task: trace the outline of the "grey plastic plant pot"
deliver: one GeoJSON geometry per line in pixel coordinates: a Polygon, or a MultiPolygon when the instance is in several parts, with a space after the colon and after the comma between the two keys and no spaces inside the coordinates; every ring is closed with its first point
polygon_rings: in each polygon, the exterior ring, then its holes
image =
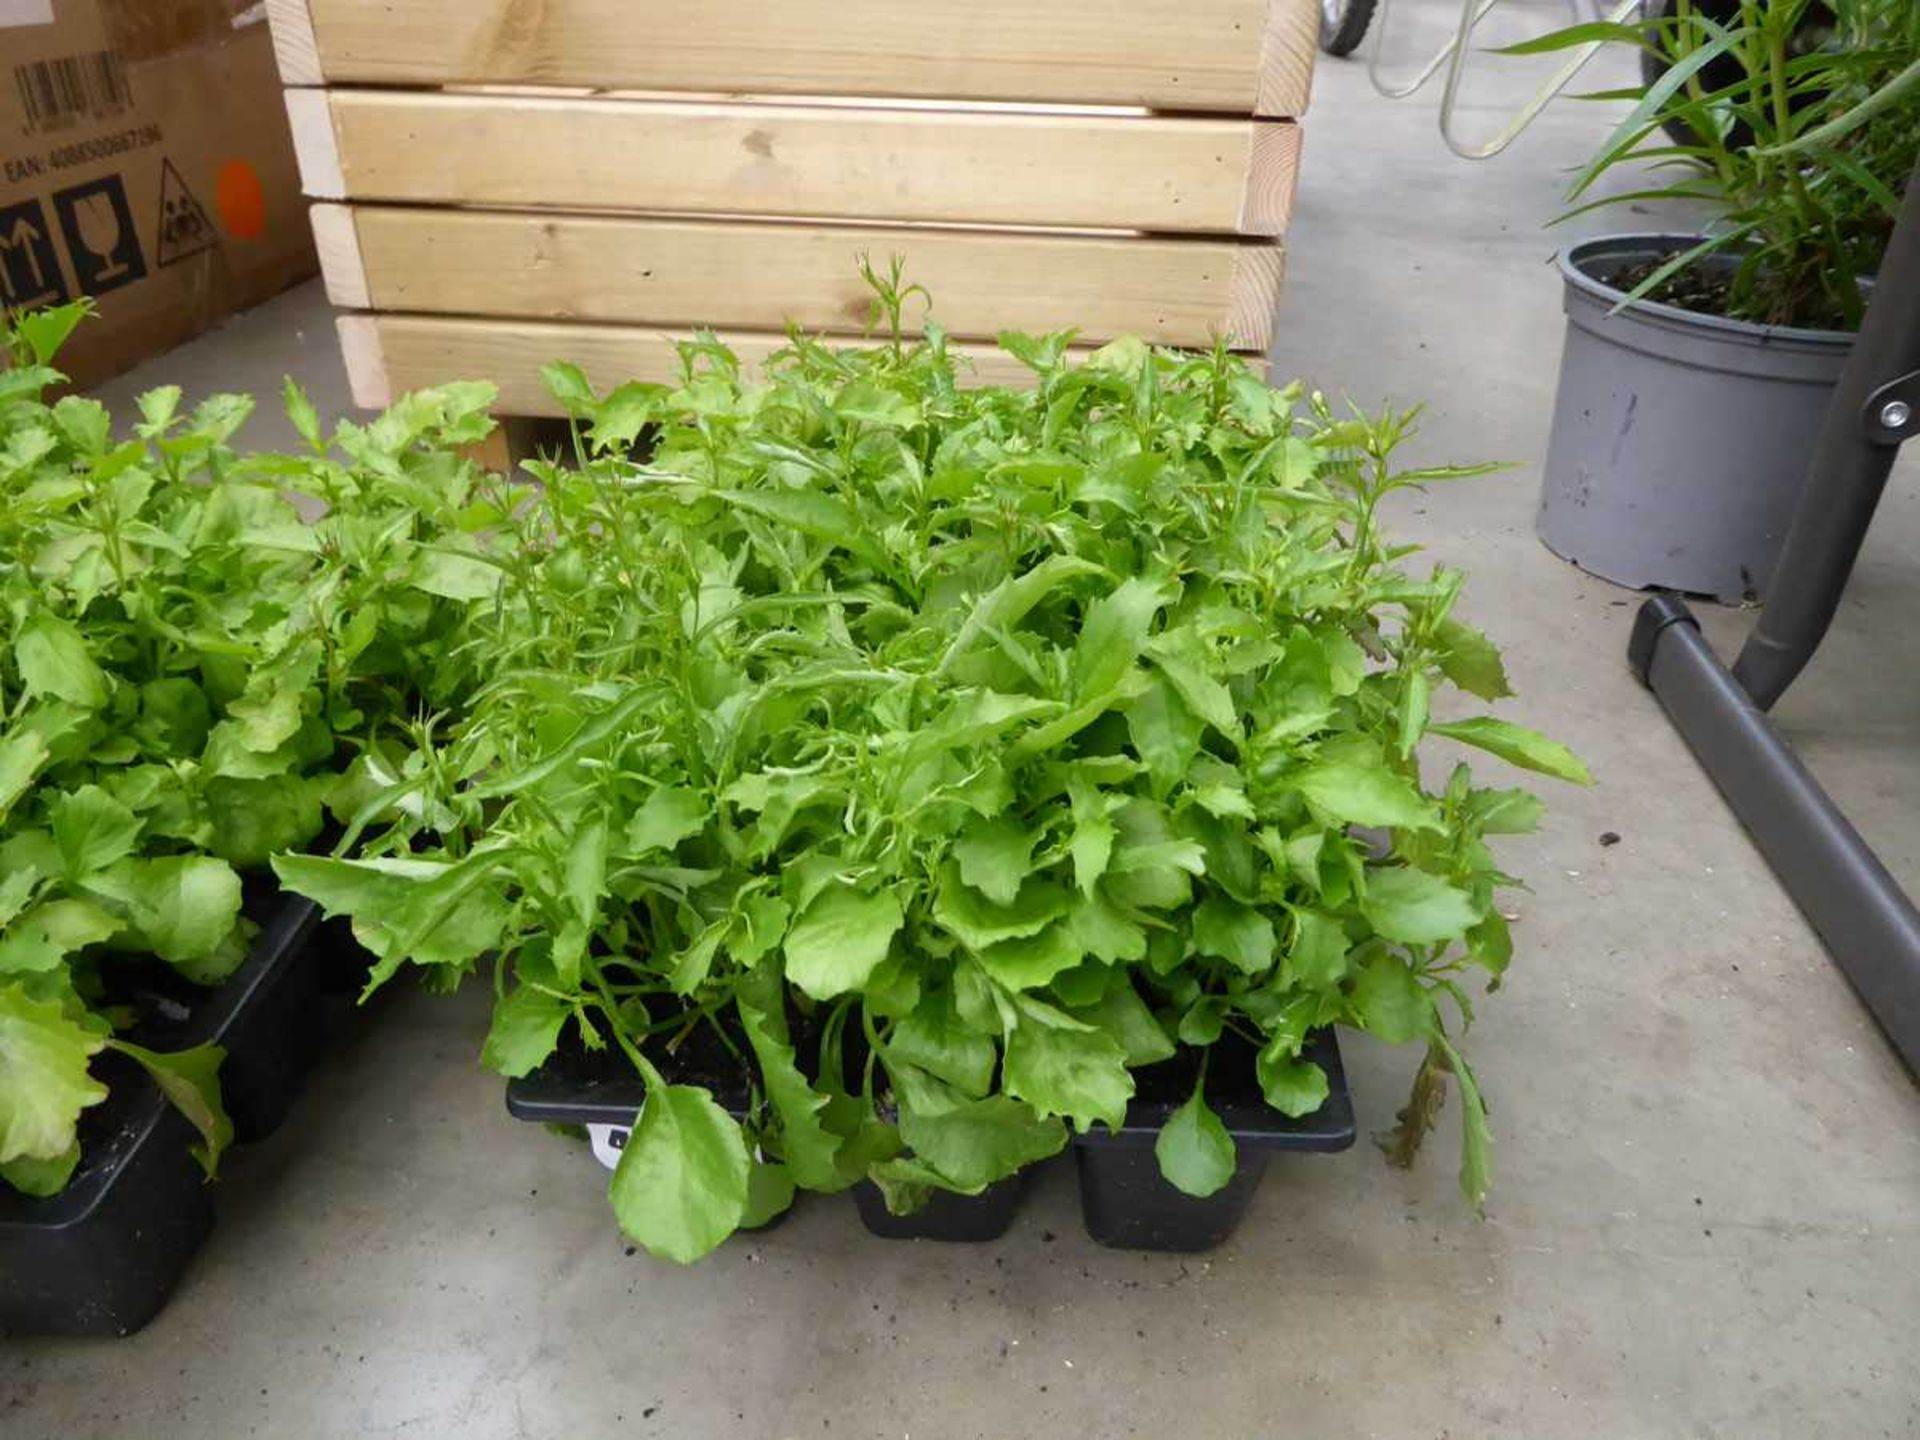
{"type": "MultiPolygon", "coordinates": [[[[1625,295],[1609,281],[1636,264],[1662,259],[1698,243],[1698,236],[1620,235],[1584,241],[1559,256],[1568,323],[1536,528],[1547,548],[1589,572],[1625,587],[1673,589],[1734,603],[1762,596],[1774,569],[1832,392],[1854,341],[1851,333],[1755,325],[1639,300],[1612,314],[1625,295]]],[[[1732,269],[1733,256],[1703,261],[1712,268],[1732,269]]]]}

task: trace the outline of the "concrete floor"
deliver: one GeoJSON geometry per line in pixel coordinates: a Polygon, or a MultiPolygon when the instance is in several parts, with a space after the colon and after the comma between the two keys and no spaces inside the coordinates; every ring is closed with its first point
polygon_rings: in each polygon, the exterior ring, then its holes
{"type": "MultiPolygon", "coordinates": [[[[1428,401],[1425,456],[1514,460],[1510,473],[1415,498],[1394,516],[1397,533],[1474,572],[1465,609],[1503,641],[1521,697],[1509,710],[1575,745],[1600,777],[1593,791],[1560,791],[1539,841],[1507,846],[1508,865],[1528,881],[1515,966],[1470,1039],[1498,1135],[1498,1181],[1484,1223],[1466,1214],[1453,1183],[1454,1112],[1415,1172],[1389,1171],[1372,1150],[1277,1161],[1244,1229],[1215,1255],[1187,1259],[1102,1251],[1081,1234],[1071,1170],[1050,1170],[1004,1242],[961,1249],[869,1239],[844,1200],[805,1203],[784,1226],[685,1270],[626,1252],[586,1153],[504,1114],[499,1084],[477,1071],[483,997],[396,996],[319,1076],[282,1134],[238,1158],[217,1193],[222,1222],[170,1308],[141,1336],[114,1343],[17,1343],[0,1350],[0,1433],[13,1440],[109,1436],[507,1436],[1195,1437],[1893,1437],[1920,1433],[1920,1094],[1621,659],[1634,598],[1562,565],[1533,540],[1530,521],[1562,327],[1543,219],[1603,122],[1589,109],[1562,105],[1500,161],[1468,166],[1441,149],[1429,100],[1379,100],[1356,64],[1326,63],[1317,82],[1277,363],[1362,400],[1428,401]]],[[[1831,643],[1780,712],[1818,769],[1905,877],[1920,884],[1920,633],[1920,488],[1911,465],[1897,478],[1831,643]]],[[[159,379],[268,390],[290,369],[335,408],[346,400],[322,297],[309,286],[109,389],[119,398],[159,379]]],[[[1414,1058],[1353,1041],[1348,1058],[1364,1131],[1391,1123],[1414,1058]]],[[[1492,127],[1518,84],[1483,62],[1466,128],[1492,127]]],[[[1749,617],[1730,611],[1708,621],[1716,640],[1735,641],[1749,617]]],[[[1536,31],[1563,11],[1537,2],[1513,23],[1536,31]]],[[[1422,0],[1414,18],[1432,35],[1445,0],[1422,0]]]]}

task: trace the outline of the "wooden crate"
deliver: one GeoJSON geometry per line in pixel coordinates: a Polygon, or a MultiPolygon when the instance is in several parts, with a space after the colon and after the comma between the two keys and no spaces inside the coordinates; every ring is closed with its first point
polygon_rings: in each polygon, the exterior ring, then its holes
{"type": "Polygon", "coordinates": [[[857,338],[869,316],[857,258],[899,256],[983,381],[1022,378],[987,342],[1003,329],[1078,329],[1088,345],[1131,332],[1162,344],[1265,350],[1269,340],[1317,31],[1316,0],[674,0],[269,0],[268,7],[321,259],[358,402],[379,406],[404,389],[467,375],[496,381],[502,414],[553,414],[536,372],[546,359],[576,359],[599,384],[676,375],[675,337],[711,327],[753,362],[779,348],[786,325],[857,338]]]}

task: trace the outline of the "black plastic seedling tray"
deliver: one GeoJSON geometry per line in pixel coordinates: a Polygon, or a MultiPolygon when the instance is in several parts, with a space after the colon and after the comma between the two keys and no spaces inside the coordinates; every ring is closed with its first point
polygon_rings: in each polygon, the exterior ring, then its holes
{"type": "Polygon", "coordinates": [[[881,1189],[868,1181],[856,1185],[853,1192],[858,1212],[869,1233],[888,1239],[921,1239],[950,1242],[973,1243],[997,1240],[1011,1227],[1023,1198],[1030,1171],[1023,1171],[971,1196],[936,1189],[922,1208],[908,1215],[895,1215],[888,1210],[881,1189]]]}
{"type": "Polygon", "coordinates": [[[1213,1045],[1205,1094],[1237,1146],[1237,1173],[1221,1191],[1200,1199],[1175,1189],[1162,1177],[1154,1148],[1161,1126],[1192,1090],[1192,1063],[1177,1059],[1136,1072],[1137,1091],[1122,1129],[1112,1133],[1101,1127],[1074,1138],[1085,1228],[1098,1243],[1114,1247],[1177,1252],[1204,1251],[1222,1243],[1241,1222],[1264,1174],[1270,1154],[1280,1151],[1338,1151],[1351,1147],[1356,1134],[1350,1093],[1334,1031],[1328,1028],[1311,1035],[1302,1057],[1321,1066],[1329,1081],[1329,1097],[1314,1114],[1292,1120],[1264,1104],[1254,1072],[1254,1048],[1229,1034],[1213,1045]]]}
{"type": "MultiPolygon", "coordinates": [[[[211,1228],[215,1214],[201,1170],[190,1153],[194,1132],[134,1063],[108,1053],[96,1062],[96,1072],[110,1088],[109,1099],[83,1113],[83,1159],[69,1185],[57,1196],[34,1199],[0,1186],[0,1331],[15,1334],[124,1335],[139,1329],[159,1311],[211,1228]]],[[[163,1033],[137,1037],[163,1050],[216,1041],[228,1050],[221,1070],[223,1099],[239,1140],[260,1139],[278,1127],[324,1039],[329,997],[345,989],[340,972],[353,967],[364,980],[364,958],[339,943],[340,931],[328,927],[328,943],[315,945],[319,911],[305,899],[271,896],[248,908],[263,925],[244,962],[223,986],[201,993],[163,1033]]]]}
{"type": "MultiPolygon", "coordinates": [[[[507,1107],[516,1118],[532,1122],[586,1126],[597,1158],[609,1165],[625,1141],[645,1097],[644,1082],[621,1057],[610,1050],[593,1054],[572,1043],[564,1046],[530,1075],[507,1084],[507,1107]]],[[[997,1239],[1011,1225],[1024,1189],[1022,1177],[1013,1177],[971,1197],[937,1190],[922,1209],[908,1216],[891,1215],[878,1188],[867,1181],[854,1186],[853,1194],[860,1218],[872,1234],[889,1239],[922,1239],[969,1242],[997,1239]]],[[[744,1087],[738,1093],[717,1092],[714,1098],[737,1119],[745,1118],[748,1102],[744,1087]]]]}

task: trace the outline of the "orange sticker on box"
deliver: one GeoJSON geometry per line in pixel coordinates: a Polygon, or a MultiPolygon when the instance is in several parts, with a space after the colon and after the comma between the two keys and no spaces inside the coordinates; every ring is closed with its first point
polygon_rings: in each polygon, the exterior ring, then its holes
{"type": "Polygon", "coordinates": [[[266,231],[266,203],[263,185],[256,169],[245,160],[232,160],[222,165],[216,177],[216,204],[223,224],[228,233],[239,239],[259,239],[266,231]]]}

